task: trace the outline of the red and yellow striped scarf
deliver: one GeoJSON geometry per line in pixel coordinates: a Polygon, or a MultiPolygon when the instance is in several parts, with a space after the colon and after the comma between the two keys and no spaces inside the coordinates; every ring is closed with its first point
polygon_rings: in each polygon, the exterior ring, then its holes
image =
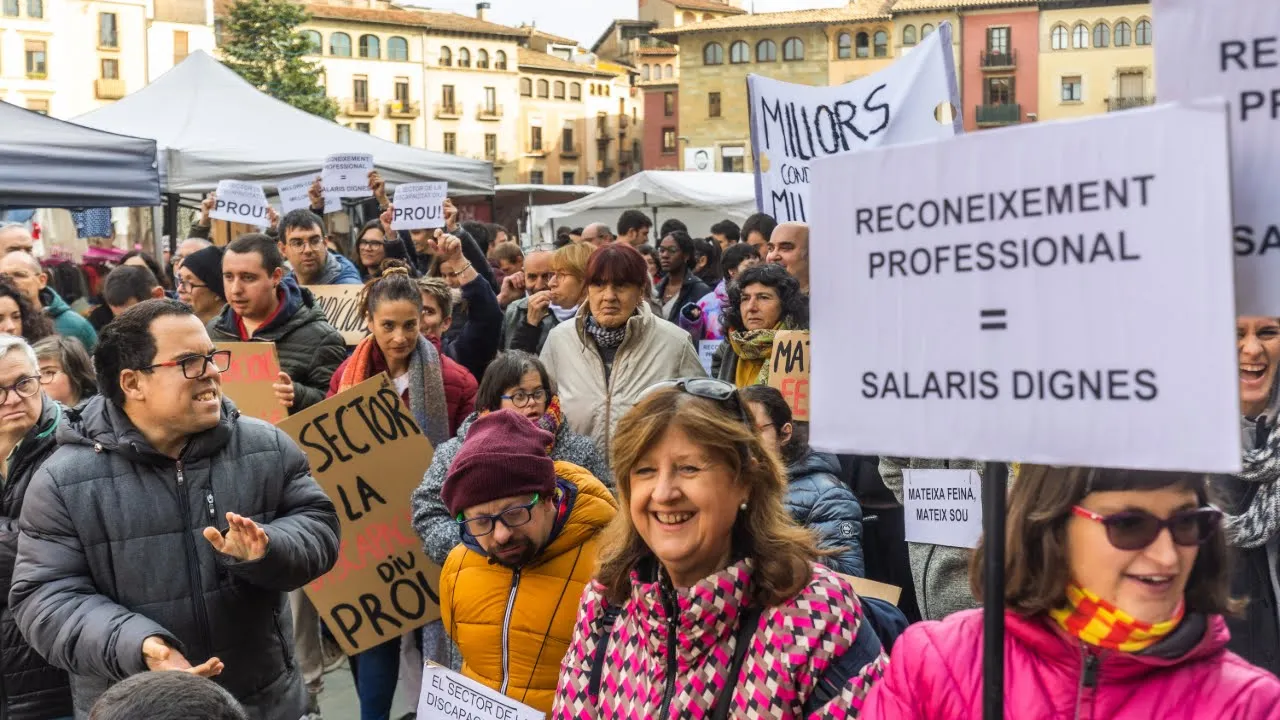
{"type": "Polygon", "coordinates": [[[1180,623],[1184,614],[1184,604],[1180,602],[1171,619],[1155,624],[1139,621],[1087,589],[1072,583],[1067,588],[1068,607],[1049,611],[1051,616],[1065,632],[1092,646],[1126,652],[1136,652],[1146,649],[1171,633],[1180,623]]]}

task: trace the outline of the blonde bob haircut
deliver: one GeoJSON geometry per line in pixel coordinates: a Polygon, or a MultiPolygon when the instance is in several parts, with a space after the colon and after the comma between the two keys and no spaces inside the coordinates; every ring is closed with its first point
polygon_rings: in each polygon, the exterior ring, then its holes
{"type": "Polygon", "coordinates": [[[644,561],[655,557],[635,527],[630,512],[632,471],[669,430],[679,428],[713,460],[729,468],[733,477],[748,489],[747,509],[740,512],[732,530],[731,560],[751,559],[753,565],[751,595],[758,606],[773,607],[794,597],[810,582],[813,564],[820,555],[812,534],[794,523],[783,503],[787,481],[785,471],[775,453],[766,449],[754,427],[747,424],[732,403],[741,403],[740,395],[722,402],[694,396],[672,386],[650,392],[620,420],[611,443],[613,466],[622,508],[603,535],[597,579],[605,586],[608,600],[620,606],[630,597],[632,572],[644,561]]]}
{"type": "Polygon", "coordinates": [[[592,245],[585,243],[574,243],[561,248],[554,252],[551,261],[552,271],[559,273],[567,273],[581,280],[585,277],[588,262],[595,249],[592,245]]]}

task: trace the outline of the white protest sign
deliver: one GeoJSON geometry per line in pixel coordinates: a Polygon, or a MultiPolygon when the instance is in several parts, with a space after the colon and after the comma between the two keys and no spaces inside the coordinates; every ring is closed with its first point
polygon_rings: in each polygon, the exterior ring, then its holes
{"type": "Polygon", "coordinates": [[[502,693],[476,681],[429,662],[424,668],[420,698],[417,709],[418,720],[542,720],[546,715],[509,698],[502,693]]]}
{"type": "Polygon", "coordinates": [[[445,227],[443,206],[447,195],[447,182],[423,182],[402,184],[395,189],[391,230],[410,230],[445,227]]]}
{"type": "Polygon", "coordinates": [[[317,176],[316,172],[303,175],[283,181],[277,185],[277,190],[280,200],[282,216],[296,209],[310,209],[310,203],[309,190],[317,176]]]}
{"type": "Polygon", "coordinates": [[[811,231],[812,445],[832,452],[1232,473],[1240,469],[1238,392],[1231,249],[1222,239],[1231,224],[1226,106],[1218,103],[1173,106],[961,136],[949,141],[888,148],[815,160],[811,231]]]}
{"type": "Polygon", "coordinates": [[[216,203],[208,215],[212,219],[261,226],[268,225],[267,212],[268,205],[263,187],[257,184],[231,180],[223,180],[218,183],[216,190],[216,203]]]}
{"type": "Polygon", "coordinates": [[[322,169],[322,184],[326,202],[326,213],[334,200],[348,197],[359,198],[369,197],[373,194],[370,189],[368,176],[375,168],[372,154],[354,153],[352,154],[337,154],[326,157],[322,169]]]}
{"type": "Polygon", "coordinates": [[[981,480],[976,470],[925,469],[903,469],[903,482],[906,541],[911,542],[967,548],[975,548],[982,533],[981,480]]]}
{"type": "Polygon", "coordinates": [[[699,359],[706,373],[711,376],[712,370],[712,362],[714,355],[721,345],[726,340],[720,339],[718,340],[702,340],[698,342],[699,359]]]}
{"type": "Polygon", "coordinates": [[[880,146],[949,138],[963,131],[960,118],[938,113],[939,106],[960,106],[951,40],[951,25],[943,22],[935,33],[923,40],[912,52],[881,71],[840,86],[820,87],[793,84],[753,74],[748,76],[748,87],[752,144],[755,160],[757,208],[780,222],[805,221],[813,214],[808,210],[811,184],[810,162],[817,157],[860,151],[880,146]]]}
{"type": "Polygon", "coordinates": [[[1156,96],[1163,101],[1177,101],[1208,97],[1225,97],[1231,106],[1231,146],[1237,310],[1240,315],[1280,316],[1280,206],[1275,195],[1280,182],[1280,2],[1274,0],[1155,0],[1154,9],[1161,41],[1156,45],[1156,96]]]}
{"type": "Polygon", "coordinates": [[[694,148],[686,148],[684,152],[684,171],[711,172],[716,170],[714,159],[715,157],[715,147],[696,147],[694,148]]]}

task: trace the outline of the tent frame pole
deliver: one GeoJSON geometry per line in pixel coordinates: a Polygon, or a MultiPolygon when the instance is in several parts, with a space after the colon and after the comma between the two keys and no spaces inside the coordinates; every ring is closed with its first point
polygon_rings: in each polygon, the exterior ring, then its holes
{"type": "Polygon", "coordinates": [[[987,462],[984,467],[982,493],[984,534],[983,683],[983,720],[1003,720],[1004,672],[1004,641],[1005,537],[1008,466],[1005,462],[987,462]]]}
{"type": "Polygon", "coordinates": [[[163,196],[165,201],[164,212],[164,220],[162,233],[158,233],[155,239],[157,248],[156,260],[163,263],[166,248],[171,256],[176,250],[177,241],[176,237],[179,225],[178,221],[179,195],[174,193],[167,193],[163,196]],[[167,248],[164,246],[163,235],[167,235],[169,239],[167,248]]]}

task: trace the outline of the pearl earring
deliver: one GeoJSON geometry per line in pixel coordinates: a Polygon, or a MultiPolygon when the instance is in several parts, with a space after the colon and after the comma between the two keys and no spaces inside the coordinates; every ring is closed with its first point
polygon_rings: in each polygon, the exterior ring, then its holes
{"type": "Polygon", "coordinates": [[[740,506],[740,511],[746,511],[748,507],[747,503],[743,502],[740,506]]]}

